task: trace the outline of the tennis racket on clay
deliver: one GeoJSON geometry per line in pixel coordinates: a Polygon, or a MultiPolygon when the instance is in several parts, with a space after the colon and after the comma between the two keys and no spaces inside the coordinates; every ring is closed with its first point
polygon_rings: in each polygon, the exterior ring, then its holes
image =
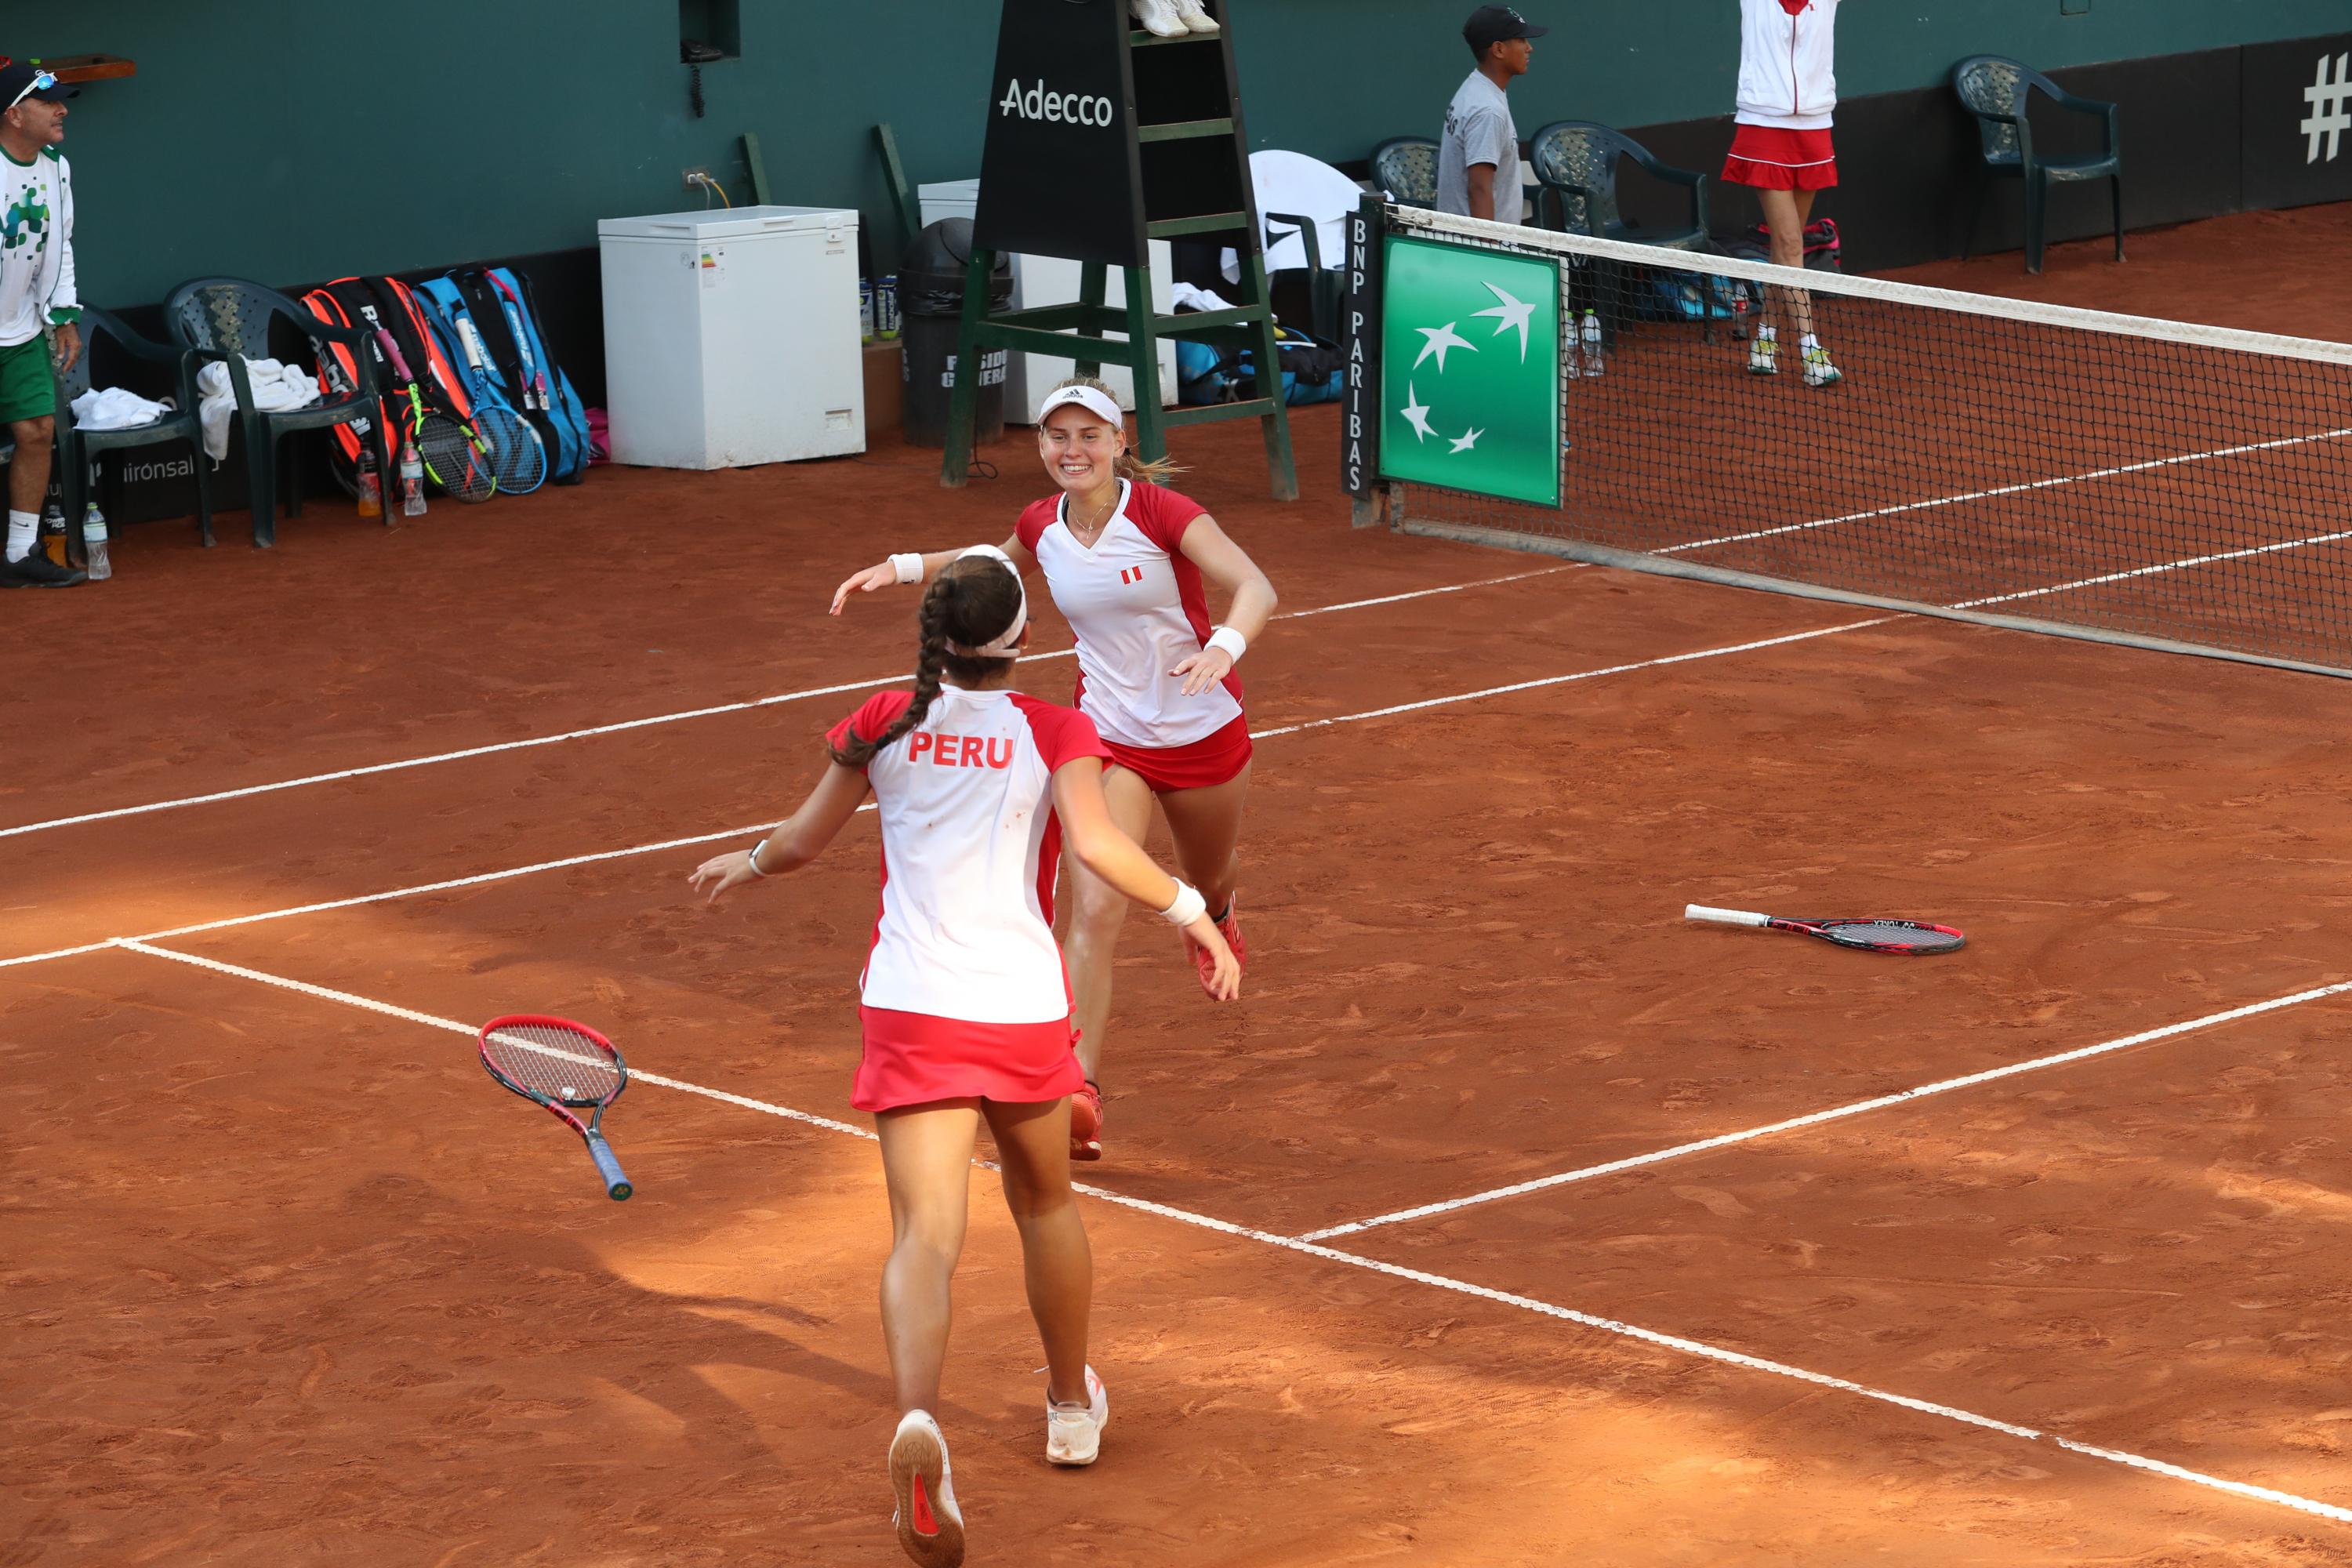
{"type": "MultiPolygon", "coordinates": [[[[488,444],[498,492],[520,495],[539,488],[545,479],[547,465],[544,443],[536,428],[522,416],[497,403],[478,399],[474,413],[477,430],[488,444]]],[[[470,318],[460,314],[455,323],[460,349],[471,369],[486,383],[491,380],[487,352],[470,318]]]]}
{"type": "Polygon", "coordinates": [[[428,475],[444,492],[462,501],[478,503],[488,500],[497,487],[486,444],[471,427],[437,405],[427,403],[398,345],[388,331],[379,327],[375,333],[394,371],[404,384],[410,407],[410,433],[428,475]]]}
{"type": "Polygon", "coordinates": [[[1956,929],[1934,923],[1885,918],[1857,919],[1801,920],[1692,904],[1685,910],[1685,920],[1769,929],[1806,934],[1846,947],[1876,952],[1904,955],[1924,955],[1955,951],[1965,945],[1966,936],[1956,929]]]}
{"type": "Polygon", "coordinates": [[[634,1189],[600,1130],[602,1114],[626,1087],[629,1073],[618,1050],[603,1035],[574,1021],[549,1016],[516,1015],[494,1018],[478,1031],[480,1058],[489,1074],[505,1088],[548,1110],[583,1138],[613,1201],[627,1200],[634,1189]],[[592,1118],[585,1124],[572,1112],[592,1109],[592,1118]]]}

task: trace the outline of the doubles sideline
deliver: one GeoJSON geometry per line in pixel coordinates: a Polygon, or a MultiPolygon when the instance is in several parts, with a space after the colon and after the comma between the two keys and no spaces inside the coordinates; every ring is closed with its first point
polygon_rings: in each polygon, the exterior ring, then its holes
{"type": "MultiPolygon", "coordinates": [[[[1542,1300],[1387,1262],[1088,1185],[1073,1183],[1076,1191],[1096,1200],[1252,1242],[1270,1248],[1363,1270],[1542,1316],[1697,1358],[1843,1394],[2032,1443],[2043,1443],[2071,1453],[2343,1523],[2352,1523],[2352,1509],[2191,1469],[2130,1452],[2087,1444],[2039,1429],[1542,1300]]],[[[473,1026],[271,973],[127,939],[106,944],[471,1037],[478,1032],[473,1026]]],[[[631,1075],[646,1083],[870,1141],[872,1132],[841,1121],[747,1097],[631,1068],[631,1075]]]]}
{"type": "MultiPolygon", "coordinates": [[[[1,827],[0,838],[231,800],[627,731],[632,730],[751,710],[817,697],[897,684],[908,679],[903,670],[884,676],[577,729],[551,734],[450,751],[246,786],[1,827]]],[[[1303,618],[1503,584],[1580,568],[1581,563],[1538,569],[1468,583],[1444,585],[1277,614],[1276,620],[1303,618]]],[[[1072,648],[1024,656],[1024,663],[1073,657],[1072,648]]]]}
{"type": "MultiPolygon", "coordinates": [[[[778,822],[768,822],[612,850],[601,851],[404,888],[217,920],[17,956],[0,958],[0,969],[91,952],[123,941],[156,941],[458,889],[603,861],[712,843],[773,828],[778,822]]],[[[1255,731],[1254,741],[1526,690],[1776,647],[1880,625],[1895,617],[1877,618],[1486,689],[1255,731]]]]}

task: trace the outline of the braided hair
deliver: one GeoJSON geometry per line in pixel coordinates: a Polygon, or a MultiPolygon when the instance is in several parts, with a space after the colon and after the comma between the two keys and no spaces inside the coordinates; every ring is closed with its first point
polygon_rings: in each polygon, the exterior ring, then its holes
{"type": "Polygon", "coordinates": [[[919,726],[939,694],[943,676],[952,676],[961,685],[976,686],[1010,669],[1014,658],[970,657],[950,652],[950,644],[974,648],[986,646],[1007,632],[1022,605],[1022,585],[1003,561],[991,556],[966,556],[951,563],[927,586],[917,615],[920,637],[912,701],[879,736],[868,740],[851,730],[843,744],[828,748],[832,760],[846,767],[864,768],[876,753],[919,726]]]}

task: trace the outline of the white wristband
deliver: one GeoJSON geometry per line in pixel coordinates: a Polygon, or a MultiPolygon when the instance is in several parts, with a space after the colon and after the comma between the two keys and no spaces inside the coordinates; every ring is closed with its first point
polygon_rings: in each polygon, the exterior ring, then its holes
{"type": "Polygon", "coordinates": [[[1205,897],[1195,889],[1177,879],[1176,885],[1178,890],[1174,900],[1161,913],[1169,922],[1179,927],[1186,927],[1206,913],[1205,897]]]}
{"type": "Polygon", "coordinates": [[[1230,660],[1236,664],[1245,652],[1247,645],[1244,636],[1229,626],[1219,626],[1213,630],[1204,647],[1225,650],[1230,660]]]}
{"type": "Polygon", "coordinates": [[[919,552],[907,553],[895,553],[888,557],[888,563],[893,569],[897,582],[901,584],[917,584],[923,580],[925,574],[924,557],[919,552]]]}

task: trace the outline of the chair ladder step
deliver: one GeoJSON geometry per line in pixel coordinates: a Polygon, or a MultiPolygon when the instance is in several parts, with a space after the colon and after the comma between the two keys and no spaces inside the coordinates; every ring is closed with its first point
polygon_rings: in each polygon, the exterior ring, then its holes
{"type": "Polygon", "coordinates": [[[1148,221],[1146,227],[1149,238],[1163,238],[1206,233],[1245,230],[1248,226],[1247,214],[1241,212],[1228,212],[1148,221]]]}
{"type": "Polygon", "coordinates": [[[1187,121],[1141,125],[1137,128],[1137,141],[1147,143],[1233,135],[1234,123],[1230,117],[1187,121]]]}

